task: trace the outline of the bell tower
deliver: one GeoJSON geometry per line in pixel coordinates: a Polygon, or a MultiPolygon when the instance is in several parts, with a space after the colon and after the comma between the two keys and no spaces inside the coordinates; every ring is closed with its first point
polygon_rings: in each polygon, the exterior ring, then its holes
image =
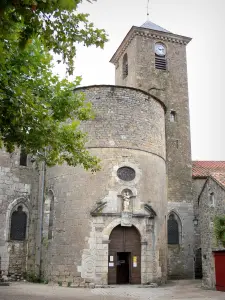
{"type": "Polygon", "coordinates": [[[176,252],[169,247],[169,256],[172,261],[180,260],[180,265],[169,266],[168,270],[170,276],[187,277],[192,277],[193,271],[193,261],[189,251],[193,244],[192,240],[193,230],[192,186],[192,172],[191,149],[189,112],[186,52],[186,46],[191,40],[191,38],[175,34],[147,20],[141,27],[133,26],[130,30],[113,56],[110,61],[115,65],[115,85],[128,86],[143,90],[153,95],[162,101],[166,105],[167,111],[165,116],[166,136],[166,158],[168,185],[168,212],[175,211],[181,220],[182,228],[180,243],[183,249],[176,252]]]}

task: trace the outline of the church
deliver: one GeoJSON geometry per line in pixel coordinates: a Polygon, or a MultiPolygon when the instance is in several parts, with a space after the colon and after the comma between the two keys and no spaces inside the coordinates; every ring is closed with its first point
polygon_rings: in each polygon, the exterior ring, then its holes
{"type": "Polygon", "coordinates": [[[81,286],[119,284],[163,284],[169,279],[183,279],[202,278],[206,287],[215,288],[215,269],[212,253],[214,248],[212,240],[208,237],[209,229],[213,236],[212,221],[215,213],[225,214],[223,202],[225,190],[225,180],[221,180],[225,167],[225,162],[192,162],[191,153],[186,48],[191,38],[175,34],[147,20],[141,27],[133,26],[127,34],[110,60],[115,67],[115,85],[96,85],[77,88],[74,93],[85,92],[86,99],[91,102],[96,115],[94,120],[83,122],[82,127],[88,134],[89,139],[87,145],[90,152],[101,159],[101,170],[94,174],[79,167],[70,167],[66,165],[46,168],[44,163],[37,168],[25,153],[18,151],[10,155],[2,150],[0,156],[0,205],[0,266],[1,274],[13,280],[41,278],[47,282],[53,282],[68,286],[74,285],[81,286]],[[209,223],[204,220],[206,216],[212,219],[209,223]],[[211,200],[217,197],[217,192],[220,196],[217,201],[211,200]],[[207,201],[212,202],[209,210],[207,201]]]}

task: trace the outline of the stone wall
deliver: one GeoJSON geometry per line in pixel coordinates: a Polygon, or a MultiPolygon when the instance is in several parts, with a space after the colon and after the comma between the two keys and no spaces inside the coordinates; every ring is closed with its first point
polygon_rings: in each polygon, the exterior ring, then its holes
{"type": "Polygon", "coordinates": [[[193,278],[193,267],[194,269],[193,260],[194,255],[193,234],[193,219],[194,217],[192,204],[183,202],[184,203],[170,202],[168,204],[168,213],[173,212],[178,216],[180,222],[179,226],[181,230],[179,238],[179,244],[175,245],[168,245],[168,279],[182,279],[193,278]]]}
{"type": "Polygon", "coordinates": [[[206,181],[206,178],[193,178],[193,201],[194,217],[197,221],[197,223],[194,227],[194,244],[195,264],[195,269],[201,267],[199,264],[201,264],[201,262],[202,261],[198,260],[198,251],[201,251],[198,249],[201,249],[201,240],[200,223],[199,204],[199,196],[206,181]]]}
{"type": "Polygon", "coordinates": [[[11,275],[15,278],[21,277],[25,271],[33,272],[35,263],[34,256],[35,258],[35,240],[37,213],[38,179],[38,173],[29,162],[27,167],[19,165],[19,150],[10,155],[2,150],[0,153],[0,203],[1,207],[0,214],[0,245],[1,269],[4,274],[11,275]],[[24,242],[10,240],[10,228],[12,211],[13,212],[21,205],[28,216],[26,238],[24,242]]]}
{"type": "Polygon", "coordinates": [[[107,86],[87,87],[85,91],[88,100],[92,102],[97,114],[95,120],[86,123],[82,126],[89,134],[90,139],[88,144],[90,152],[101,159],[101,170],[95,174],[85,171],[79,167],[74,168],[65,166],[51,168],[47,170],[47,188],[53,190],[55,197],[55,218],[53,226],[53,238],[49,244],[45,263],[43,263],[43,272],[51,281],[72,282],[79,284],[83,282],[92,282],[102,284],[107,284],[108,263],[108,250],[109,236],[114,227],[121,223],[122,197],[122,192],[127,189],[132,192],[132,218],[131,222],[140,232],[142,244],[142,284],[150,281],[165,282],[167,270],[166,216],[167,212],[165,149],[165,138],[164,109],[161,103],[152,99],[145,93],[133,89],[107,86]],[[116,171],[123,166],[131,167],[136,173],[134,180],[126,181],[119,179],[116,171]],[[149,214],[144,207],[147,203],[157,214],[154,220],[149,219],[149,214]],[[98,210],[99,206],[104,205],[98,210]],[[90,214],[95,211],[94,215],[90,214]]]}
{"type": "Polygon", "coordinates": [[[225,214],[225,208],[224,204],[225,194],[225,190],[215,181],[211,178],[209,178],[206,183],[203,191],[200,197],[199,207],[200,217],[201,242],[202,252],[203,283],[203,287],[214,289],[215,287],[215,266],[214,257],[212,251],[222,249],[222,247],[218,247],[215,237],[214,232],[214,220],[215,216],[220,216],[225,214]],[[210,202],[210,193],[214,193],[214,197],[215,197],[213,206],[210,202]]]}
{"type": "Polygon", "coordinates": [[[83,131],[88,131],[88,140],[87,147],[92,148],[120,148],[135,149],[155,154],[165,158],[165,126],[164,111],[165,107],[162,102],[154,100],[148,93],[133,88],[102,85],[104,86],[93,86],[77,89],[78,92],[83,91],[85,93],[87,100],[92,103],[95,114],[95,119],[91,121],[83,122],[82,127],[83,131]]]}

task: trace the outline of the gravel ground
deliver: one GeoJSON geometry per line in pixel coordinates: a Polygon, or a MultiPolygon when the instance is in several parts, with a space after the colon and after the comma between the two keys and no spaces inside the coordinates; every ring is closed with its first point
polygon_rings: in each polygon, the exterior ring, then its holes
{"type": "Polygon", "coordinates": [[[188,299],[197,300],[225,300],[225,292],[220,292],[205,290],[201,289],[201,281],[195,281],[183,280],[181,281],[173,281],[164,286],[156,288],[146,288],[138,286],[132,286],[128,285],[120,286],[115,286],[111,288],[82,289],[78,288],[67,288],[55,286],[37,284],[27,283],[13,283],[8,287],[0,286],[0,300],[73,300],[84,300],[82,299],[101,300],[105,299],[112,300],[125,300],[129,299],[144,300],[184,300],[188,299]]]}

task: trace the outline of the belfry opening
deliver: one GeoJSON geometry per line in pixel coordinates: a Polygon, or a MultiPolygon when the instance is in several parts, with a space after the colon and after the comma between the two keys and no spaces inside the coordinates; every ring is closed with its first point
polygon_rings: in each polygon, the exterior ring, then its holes
{"type": "Polygon", "coordinates": [[[138,231],[134,226],[128,227],[123,227],[119,225],[113,229],[110,236],[108,264],[108,284],[141,284],[141,242],[140,235],[138,231]]]}

